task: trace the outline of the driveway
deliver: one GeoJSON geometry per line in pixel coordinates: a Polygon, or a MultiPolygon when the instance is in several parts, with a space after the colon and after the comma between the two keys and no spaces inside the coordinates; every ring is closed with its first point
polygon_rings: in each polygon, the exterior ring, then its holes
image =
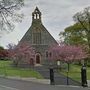
{"type": "MultiPolygon", "coordinates": [[[[54,75],[55,85],[67,85],[67,77],[59,73],[58,73],[57,69],[54,69],[54,75]]],[[[50,69],[44,66],[37,66],[39,67],[34,67],[34,69],[40,73],[45,79],[50,79],[50,75],[48,74],[50,74],[49,70],[50,69]]],[[[77,86],[81,86],[81,84],[79,82],[75,81],[70,78],[68,78],[68,84],[70,85],[77,86]]]]}

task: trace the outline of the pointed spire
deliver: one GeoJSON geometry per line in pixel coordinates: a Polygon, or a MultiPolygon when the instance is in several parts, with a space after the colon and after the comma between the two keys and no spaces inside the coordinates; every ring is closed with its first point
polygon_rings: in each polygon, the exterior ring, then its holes
{"type": "Polygon", "coordinates": [[[36,6],[35,10],[38,10],[39,11],[38,7],[36,6]]]}

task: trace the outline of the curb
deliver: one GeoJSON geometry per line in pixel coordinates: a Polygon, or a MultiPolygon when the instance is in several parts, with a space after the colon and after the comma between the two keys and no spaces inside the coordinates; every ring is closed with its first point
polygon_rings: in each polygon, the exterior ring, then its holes
{"type": "Polygon", "coordinates": [[[14,77],[9,77],[9,76],[5,78],[17,80],[30,81],[39,83],[44,84],[50,84],[50,80],[48,79],[43,79],[31,78],[26,78],[14,77]]]}

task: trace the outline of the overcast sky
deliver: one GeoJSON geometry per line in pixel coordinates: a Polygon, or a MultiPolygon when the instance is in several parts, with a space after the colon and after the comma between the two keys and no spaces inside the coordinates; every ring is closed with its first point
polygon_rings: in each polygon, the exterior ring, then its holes
{"type": "Polygon", "coordinates": [[[74,23],[73,20],[73,18],[72,18],[74,14],[82,10],[86,7],[90,6],[90,0],[25,0],[25,5],[21,10],[22,13],[24,13],[24,18],[22,22],[17,24],[16,27],[13,32],[6,34],[8,33],[4,33],[2,37],[0,39],[0,45],[5,46],[9,43],[13,43],[17,44],[18,40],[19,42],[20,40],[31,25],[32,19],[32,13],[37,5],[38,7],[42,13],[42,21],[44,25],[51,34],[56,40],[59,40],[59,33],[65,29],[67,27],[74,23]]]}

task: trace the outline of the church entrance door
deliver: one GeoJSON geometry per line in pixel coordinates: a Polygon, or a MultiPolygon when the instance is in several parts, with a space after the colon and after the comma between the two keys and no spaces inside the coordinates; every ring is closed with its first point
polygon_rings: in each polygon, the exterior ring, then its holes
{"type": "Polygon", "coordinates": [[[34,66],[34,61],[31,57],[30,61],[30,65],[34,66]]]}
{"type": "Polygon", "coordinates": [[[40,61],[41,57],[40,54],[36,54],[36,64],[40,64],[40,63],[41,59],[40,61]]]}

